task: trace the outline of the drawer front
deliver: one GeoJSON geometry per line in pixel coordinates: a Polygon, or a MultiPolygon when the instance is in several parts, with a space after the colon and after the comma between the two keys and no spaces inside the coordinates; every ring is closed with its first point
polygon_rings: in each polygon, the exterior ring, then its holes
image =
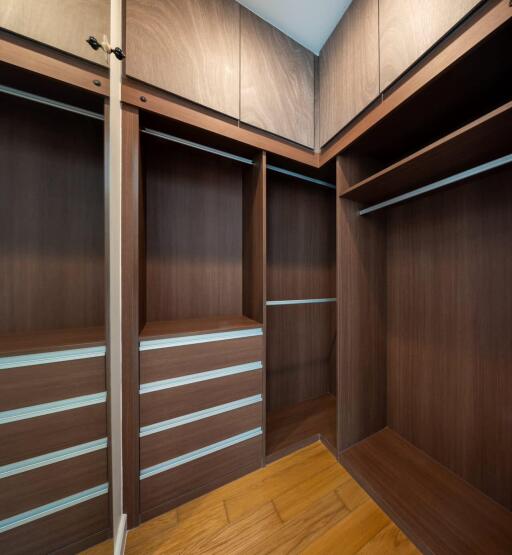
{"type": "Polygon", "coordinates": [[[225,367],[262,360],[263,344],[263,336],[257,336],[219,341],[179,346],[168,348],[143,351],[140,354],[140,361],[141,383],[145,383],[182,376],[225,367]]]}
{"type": "Polygon", "coordinates": [[[144,513],[165,503],[165,511],[173,505],[202,494],[209,489],[213,489],[229,481],[234,474],[240,475],[241,471],[249,472],[258,468],[261,463],[261,435],[247,440],[190,461],[170,469],[142,479],[140,484],[141,508],[144,518],[144,513]]]}
{"type": "Polygon", "coordinates": [[[34,405],[101,392],[106,390],[105,371],[105,356],[92,358],[11,368],[0,371],[0,390],[2,394],[0,401],[0,411],[5,411],[27,406],[34,405]]]}
{"type": "Polygon", "coordinates": [[[216,406],[262,393],[262,370],[258,369],[235,374],[164,389],[140,395],[140,426],[145,426],[216,406]]]}
{"type": "Polygon", "coordinates": [[[107,454],[105,441],[105,446],[99,450],[58,462],[2,478],[0,482],[0,521],[7,518],[70,496],[80,491],[84,491],[108,482],[107,454]]]}
{"type": "Polygon", "coordinates": [[[201,415],[196,416],[197,420],[151,433],[154,430],[148,430],[148,435],[142,435],[140,442],[140,464],[142,469],[155,465],[226,439],[252,429],[262,427],[262,407],[261,396],[258,395],[247,399],[248,405],[240,408],[230,409],[230,405],[221,405],[218,410],[226,411],[204,418],[200,418],[201,415]]]}

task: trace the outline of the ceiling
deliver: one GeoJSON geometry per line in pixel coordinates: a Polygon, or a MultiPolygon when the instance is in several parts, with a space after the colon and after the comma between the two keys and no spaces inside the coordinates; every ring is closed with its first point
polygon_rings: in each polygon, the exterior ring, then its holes
{"type": "Polygon", "coordinates": [[[241,4],[316,54],[317,55],[350,4],[352,0],[237,0],[241,4]]]}

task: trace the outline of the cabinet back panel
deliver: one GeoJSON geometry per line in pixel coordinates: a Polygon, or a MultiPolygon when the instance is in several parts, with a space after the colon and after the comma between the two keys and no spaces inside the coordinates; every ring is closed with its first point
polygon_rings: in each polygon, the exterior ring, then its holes
{"type": "Polygon", "coordinates": [[[322,187],[304,183],[296,179],[274,174],[268,174],[268,228],[267,237],[268,261],[267,296],[269,300],[335,297],[335,195],[333,191],[322,187]]]}
{"type": "Polygon", "coordinates": [[[146,205],[146,319],[150,321],[225,315],[242,314],[242,168],[235,162],[147,137],[144,146],[146,205]]]}
{"type": "Polygon", "coordinates": [[[104,323],[104,214],[103,131],[101,122],[2,94],[1,104],[0,145],[0,332],[5,333],[62,328],[98,326],[104,323]]]}
{"type": "Polygon", "coordinates": [[[336,327],[335,323],[336,313],[335,303],[324,303],[320,304],[310,304],[267,307],[267,408],[271,411],[289,406],[333,392],[336,367],[336,327]]]}
{"type": "Polygon", "coordinates": [[[510,252],[512,241],[512,192],[510,188],[511,170],[507,168],[475,179],[451,190],[425,197],[394,208],[388,212],[388,424],[407,439],[503,505],[512,510],[512,443],[509,438],[512,425],[512,343],[509,338],[512,325],[512,258],[510,252]]]}

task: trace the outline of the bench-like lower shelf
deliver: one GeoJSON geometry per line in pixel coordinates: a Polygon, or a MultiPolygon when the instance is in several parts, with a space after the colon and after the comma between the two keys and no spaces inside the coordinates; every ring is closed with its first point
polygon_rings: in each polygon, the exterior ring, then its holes
{"type": "Polygon", "coordinates": [[[389,429],[384,429],[345,451],[341,458],[341,463],[368,492],[417,546],[425,553],[446,554],[463,553],[512,554],[512,513],[486,496],[389,429]]]}

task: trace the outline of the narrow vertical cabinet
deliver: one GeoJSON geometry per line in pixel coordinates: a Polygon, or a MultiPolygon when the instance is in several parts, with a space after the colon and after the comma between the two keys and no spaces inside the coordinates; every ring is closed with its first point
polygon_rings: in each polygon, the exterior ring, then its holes
{"type": "Polygon", "coordinates": [[[105,323],[105,213],[103,99],[4,65],[0,87],[0,164],[2,177],[0,184],[0,420],[0,552],[10,554],[53,552],[63,549],[74,552],[108,537],[110,532],[105,323]]]}
{"type": "Polygon", "coordinates": [[[140,189],[134,188],[138,197],[137,221],[139,316],[132,324],[138,331],[138,370],[136,410],[132,416],[137,425],[133,430],[137,437],[130,437],[133,459],[139,465],[133,476],[137,481],[132,509],[144,520],[255,469],[262,465],[264,343],[263,326],[264,264],[265,154],[256,152],[251,159],[219,152],[208,146],[212,138],[200,136],[201,144],[167,133],[166,122],[150,122],[143,113],[140,117],[140,132],[132,138],[140,144],[140,189]]]}
{"type": "Polygon", "coordinates": [[[267,262],[267,293],[266,310],[267,332],[267,371],[266,376],[267,410],[266,453],[268,460],[307,442],[321,438],[335,451],[337,447],[336,437],[337,421],[336,393],[336,319],[335,258],[335,192],[325,184],[312,183],[280,172],[269,171],[267,178],[268,187],[267,262]]]}

